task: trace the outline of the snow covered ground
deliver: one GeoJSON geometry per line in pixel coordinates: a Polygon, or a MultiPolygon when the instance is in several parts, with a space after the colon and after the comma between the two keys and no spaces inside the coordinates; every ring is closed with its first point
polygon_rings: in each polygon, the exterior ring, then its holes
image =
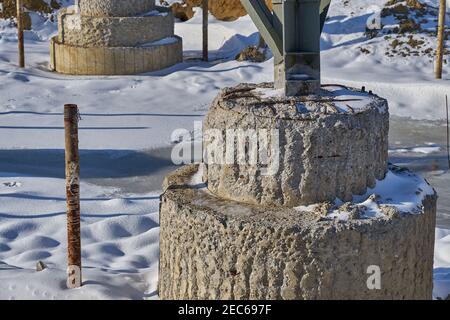
{"type": "MultiPolygon", "coordinates": [[[[38,14],[31,14],[36,28],[26,34],[27,69],[21,70],[16,67],[16,31],[5,21],[0,21],[0,299],[64,299],[68,298],[129,299],[155,298],[158,266],[158,197],[162,177],[174,167],[170,160],[171,134],[178,127],[194,131],[194,121],[202,120],[210,103],[220,88],[243,82],[272,81],[273,60],[259,64],[233,61],[234,56],[247,46],[258,42],[256,29],[248,16],[233,22],[221,22],[210,17],[210,45],[213,61],[209,63],[199,62],[201,43],[201,10],[193,19],[176,25],[176,33],[184,38],[185,62],[160,72],[134,76],[108,77],[86,77],[62,76],[48,71],[49,52],[48,39],[55,31],[55,25],[38,14]],[[81,110],[80,135],[82,178],[82,230],[84,274],[85,287],[75,290],[65,290],[65,258],[64,136],[62,112],[64,103],[77,103],[81,110]],[[50,268],[40,273],[35,272],[35,263],[43,260],[50,268]]],[[[392,116],[390,157],[394,163],[410,166],[425,175],[439,192],[439,228],[436,237],[435,278],[435,297],[446,297],[450,292],[450,178],[445,162],[444,95],[450,92],[449,75],[445,66],[444,81],[433,81],[432,63],[428,57],[390,57],[385,55],[386,41],[381,37],[368,40],[364,35],[367,19],[387,1],[381,0],[356,0],[348,1],[334,0],[322,39],[323,82],[348,84],[357,87],[364,86],[389,100],[392,116]],[[370,55],[361,51],[362,45],[371,49],[370,55]]]]}

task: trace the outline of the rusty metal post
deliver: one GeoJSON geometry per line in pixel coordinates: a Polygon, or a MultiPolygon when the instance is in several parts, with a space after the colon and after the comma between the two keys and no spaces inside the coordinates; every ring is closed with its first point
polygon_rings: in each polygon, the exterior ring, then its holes
{"type": "Polygon", "coordinates": [[[82,286],[81,267],[81,246],[80,223],[80,191],[79,168],[78,131],[79,114],[77,105],[68,104],[64,106],[65,142],[66,184],[67,208],[67,223],[68,245],[68,267],[67,271],[68,275],[67,284],[68,288],[76,288],[82,286]]]}
{"type": "Polygon", "coordinates": [[[209,0],[204,0],[202,1],[203,19],[203,58],[204,62],[209,60],[208,47],[208,25],[209,5],[209,0]]]}
{"type": "Polygon", "coordinates": [[[444,48],[445,29],[446,11],[446,0],[440,0],[439,14],[438,27],[438,41],[436,54],[436,58],[435,75],[436,79],[442,79],[443,60],[444,48]]]}
{"type": "Polygon", "coordinates": [[[23,0],[16,0],[16,5],[17,13],[16,17],[17,21],[18,41],[19,65],[20,68],[25,68],[24,42],[23,19],[23,0]]]}

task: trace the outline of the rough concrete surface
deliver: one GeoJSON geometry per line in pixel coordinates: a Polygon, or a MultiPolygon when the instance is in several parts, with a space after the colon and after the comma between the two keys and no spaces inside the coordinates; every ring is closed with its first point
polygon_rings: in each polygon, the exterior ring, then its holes
{"type": "Polygon", "coordinates": [[[164,69],[182,61],[183,57],[182,39],[174,35],[174,18],[171,9],[155,6],[155,1],[133,0],[129,1],[121,0],[81,0],[80,5],[80,10],[73,6],[61,10],[58,14],[58,36],[51,39],[50,52],[50,68],[60,73],[78,75],[128,75],[154,71],[164,69]]]}
{"type": "Polygon", "coordinates": [[[161,198],[160,223],[161,227],[159,293],[160,299],[431,299],[436,201],[436,195],[426,196],[423,202],[422,214],[397,214],[375,219],[351,219],[345,223],[324,218],[312,212],[299,212],[294,209],[254,206],[217,198],[192,180],[198,166],[192,165],[182,168],[166,179],[164,193],[161,198]],[[373,265],[381,267],[381,290],[369,290],[367,286],[368,268],[373,265]]]}
{"type": "Polygon", "coordinates": [[[51,61],[50,66],[52,70],[64,74],[89,75],[128,75],[149,72],[164,69],[182,61],[182,39],[175,36],[172,42],[150,46],[140,47],[83,47],[71,46],[59,43],[56,37],[51,40],[51,61]]]}
{"type": "Polygon", "coordinates": [[[136,17],[93,17],[74,14],[61,13],[58,20],[59,42],[74,46],[95,47],[132,47],[143,43],[155,41],[174,35],[174,18],[172,14],[162,10],[160,13],[148,16],[136,17]]]}
{"type": "MultiPolygon", "coordinates": [[[[373,187],[377,180],[384,179],[387,170],[389,118],[387,101],[374,95],[363,94],[351,89],[346,91],[363,101],[346,101],[338,103],[346,105],[349,111],[343,112],[334,105],[333,100],[341,98],[324,91],[320,95],[295,98],[264,97],[260,93],[273,84],[252,85],[245,84],[222,90],[211,106],[204,124],[204,142],[208,165],[204,176],[208,183],[208,189],[218,197],[251,204],[268,205],[295,206],[333,200],[339,198],[345,201],[351,200],[352,195],[365,193],[368,187],[373,187]],[[272,174],[267,174],[261,171],[262,163],[233,163],[211,160],[228,152],[237,154],[238,148],[235,144],[235,151],[227,150],[227,144],[221,143],[223,150],[217,147],[217,138],[207,133],[219,130],[225,137],[229,130],[257,130],[274,130],[280,133],[278,139],[270,138],[269,167],[278,169],[272,174]]],[[[255,142],[255,138],[251,136],[250,141],[255,142]]]]}
{"type": "Polygon", "coordinates": [[[79,6],[81,14],[87,16],[120,16],[122,17],[133,16],[147,12],[148,12],[155,8],[155,0],[79,0],[79,6]]]}

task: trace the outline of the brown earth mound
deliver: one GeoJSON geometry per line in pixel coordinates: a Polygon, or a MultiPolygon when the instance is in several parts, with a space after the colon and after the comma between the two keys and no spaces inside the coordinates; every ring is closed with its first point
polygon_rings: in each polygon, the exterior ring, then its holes
{"type": "MultiPolygon", "coordinates": [[[[28,11],[40,12],[45,13],[51,13],[55,10],[61,7],[60,3],[56,0],[51,0],[50,5],[43,0],[23,0],[24,6],[28,11]]],[[[0,19],[10,19],[16,17],[16,0],[0,0],[0,2],[3,6],[3,10],[0,13],[0,19]]],[[[24,17],[25,29],[31,29],[31,20],[27,12],[25,12],[24,17]]]]}
{"type": "MultiPolygon", "coordinates": [[[[232,21],[237,19],[247,14],[244,8],[241,4],[240,0],[209,0],[209,7],[210,11],[218,20],[227,21],[232,21]]],[[[201,6],[203,0],[184,0],[184,4],[175,3],[172,7],[173,11],[176,17],[184,21],[188,20],[194,16],[193,8],[201,6]]],[[[266,2],[271,9],[272,6],[272,0],[266,0],[266,2]]],[[[160,1],[164,4],[164,0],[160,1]]]]}

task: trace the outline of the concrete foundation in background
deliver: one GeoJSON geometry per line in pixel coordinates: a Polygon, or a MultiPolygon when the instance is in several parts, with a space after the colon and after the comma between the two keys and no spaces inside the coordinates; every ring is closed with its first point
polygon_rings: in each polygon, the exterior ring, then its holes
{"type": "Polygon", "coordinates": [[[80,47],[59,43],[56,37],[51,40],[51,54],[53,58],[51,61],[51,69],[63,74],[82,75],[129,75],[160,70],[171,66],[182,61],[182,42],[181,38],[174,36],[172,40],[165,43],[146,46],[132,47],[80,47]]]}
{"type": "Polygon", "coordinates": [[[58,14],[58,36],[51,39],[51,69],[60,73],[78,75],[127,75],[154,71],[169,67],[182,61],[182,39],[174,35],[174,18],[170,9],[156,6],[154,0],[134,0],[130,1],[112,0],[79,1],[79,8],[71,7],[62,9],[58,14]]]}

